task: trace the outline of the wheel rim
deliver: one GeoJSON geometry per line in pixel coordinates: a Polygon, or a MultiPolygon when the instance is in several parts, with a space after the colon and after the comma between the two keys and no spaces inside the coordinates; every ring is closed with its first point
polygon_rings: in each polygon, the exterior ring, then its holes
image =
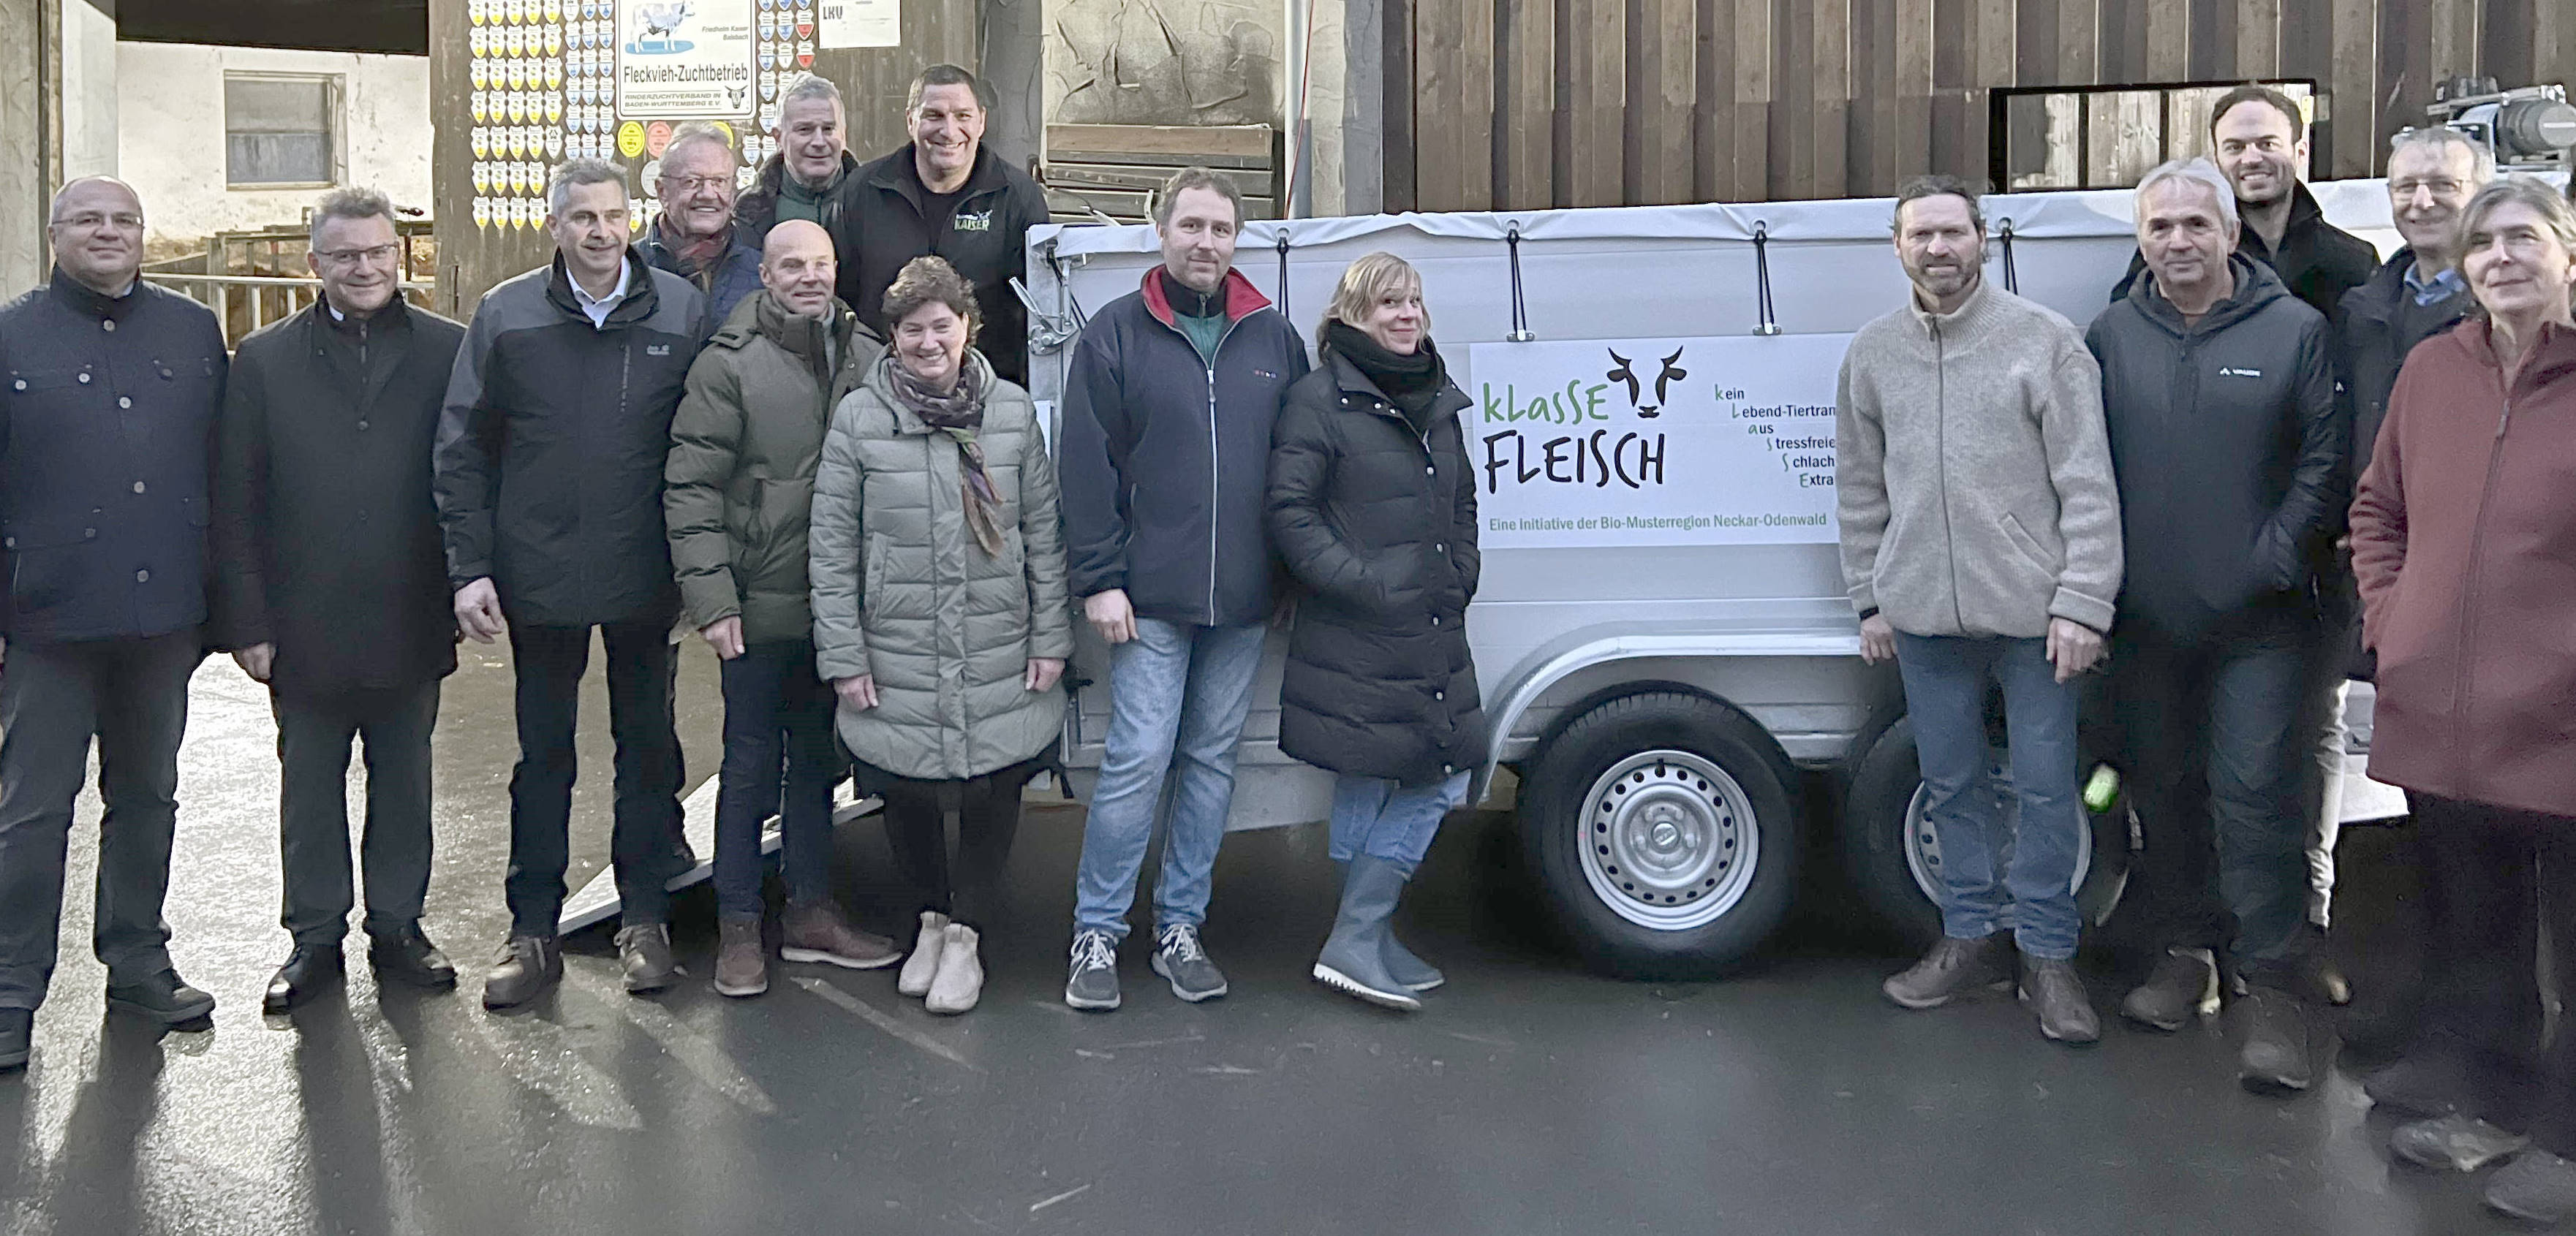
{"type": "Polygon", "coordinates": [[[1584,876],[1598,899],[1626,921],[1657,930],[1678,931],[1703,926],[1724,916],[1742,900],[1758,864],[1760,833],[1754,812],[1744,789],[1718,765],[1692,752],[1664,749],[1639,753],[1617,762],[1594,782],[1583,803],[1580,848],[1584,876]]]}
{"type": "MultiPolygon", "coordinates": [[[[1908,868],[1920,892],[1934,907],[1940,905],[1942,888],[1942,856],[1939,838],[1926,813],[1928,789],[1919,783],[1909,801],[1904,824],[1904,853],[1908,868]]],[[[2009,766],[1999,762],[1990,768],[2005,824],[2010,826],[2017,816],[2017,800],[2012,792],[2009,766]]],[[[2080,834],[2076,866],[2070,886],[2070,894],[2080,895],[2089,877],[2093,841],[2089,819],[2080,834]]],[[[1996,859],[1997,871],[2009,870],[2013,827],[1999,829],[2004,841],[1996,859]]]]}

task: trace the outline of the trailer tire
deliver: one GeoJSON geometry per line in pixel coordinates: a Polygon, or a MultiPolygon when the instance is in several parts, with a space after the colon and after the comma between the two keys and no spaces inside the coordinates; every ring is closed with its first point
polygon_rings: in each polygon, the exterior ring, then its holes
{"type": "Polygon", "coordinates": [[[1524,847],[1554,916],[1587,963],[1623,978],[1711,977],[1738,963],[1766,939],[1784,916],[1794,891],[1800,840],[1792,767],[1766,732],[1746,715],[1708,697],[1677,691],[1651,691],[1607,700],[1579,716],[1546,744],[1523,783],[1518,815],[1524,847]]]}
{"type": "MultiPolygon", "coordinates": [[[[1918,812],[1921,778],[1910,718],[1899,718],[1869,747],[1851,779],[1841,819],[1841,848],[1855,888],[1865,906],[1910,948],[1926,948],[1942,934],[1941,916],[1929,884],[1938,863],[1938,850],[1918,812]]],[[[2078,863],[2077,902],[2087,928],[2103,922],[2125,885],[2131,813],[2125,794],[2107,813],[2087,815],[2086,848],[2078,863]]],[[[1995,752],[1998,765],[2006,763],[2003,751],[1995,752]]]]}

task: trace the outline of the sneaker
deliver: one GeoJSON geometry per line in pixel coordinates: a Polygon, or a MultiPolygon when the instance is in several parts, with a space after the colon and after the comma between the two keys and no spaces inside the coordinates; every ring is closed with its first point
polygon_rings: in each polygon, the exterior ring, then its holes
{"type": "Polygon", "coordinates": [[[2241,1003],[2247,1020],[2245,1039],[2240,1051],[2240,1081],[2247,1090],[2260,1094],[2296,1093],[2308,1090],[2314,1081],[2310,1026],[2304,1003],[2284,991],[2259,986],[2251,988],[2241,1003]]]}
{"type": "Polygon", "coordinates": [[[2458,1110],[2460,1096],[2468,1091],[2468,1070],[2454,1057],[2443,1052],[2410,1056],[2372,1074],[2363,1083],[2364,1092],[2374,1106],[2388,1112],[2408,1117],[2436,1117],[2450,1115],[2458,1110]]]}
{"type": "Polygon", "coordinates": [[[2534,1150],[2520,1155],[2498,1172],[2489,1185],[2484,1200],[2489,1207],[2514,1218],[2535,1224],[2562,1224],[2576,1218],[2576,1163],[2550,1152],[2534,1150]]]}
{"type": "Polygon", "coordinates": [[[483,1002],[486,1010],[499,1011],[523,1006],[560,982],[563,971],[559,939],[553,936],[511,935],[501,947],[486,981],[483,1002]]]}
{"type": "Polygon", "coordinates": [[[629,994],[642,995],[661,991],[671,987],[682,972],[673,951],[667,924],[654,923],[623,927],[614,936],[623,969],[623,986],[629,994]]]}
{"type": "Polygon", "coordinates": [[[936,1015],[957,1015],[972,1010],[978,1002],[985,974],[980,964],[978,932],[970,927],[952,922],[944,928],[937,972],[925,1000],[925,1010],[936,1015]]]}
{"type": "Polygon", "coordinates": [[[106,1001],[109,1011],[133,1014],[167,1026],[177,1026],[211,1018],[216,1003],[213,996],[189,985],[172,969],[165,969],[136,983],[126,984],[111,983],[107,989],[106,1001]]]}
{"type": "Polygon", "coordinates": [[[1068,1007],[1085,1011],[1109,1011],[1117,1009],[1121,1003],[1116,957],[1116,945],[1108,932],[1086,929],[1075,934],[1070,954],[1069,976],[1064,998],[1068,1007]]]}
{"type": "Polygon", "coordinates": [[[2019,999],[2035,1013],[2042,1034],[2050,1040],[2078,1046],[2096,1043],[2100,1036],[2100,1024],[2082,980],[2068,960],[2024,959],[2019,986],[2019,999]]]}
{"type": "Polygon", "coordinates": [[[1968,992],[2009,981],[2012,976],[2003,934],[1995,933],[1978,939],[1966,940],[1944,937],[1916,964],[1882,982],[1882,993],[1897,1006],[1918,1011],[1939,1007],[1968,992]]]}
{"type": "Polygon", "coordinates": [[[790,905],[782,923],[782,959],[792,962],[828,964],[850,969],[871,970],[893,965],[904,957],[891,939],[851,927],[835,904],[824,902],[808,905],[790,905]]]}
{"type": "Polygon", "coordinates": [[[762,994],[768,989],[767,956],[762,934],[762,919],[757,916],[719,918],[719,945],[714,965],[713,987],[721,996],[746,998],[762,994]]]}
{"type": "Polygon", "coordinates": [[[951,921],[947,916],[938,912],[925,910],[920,915],[920,930],[914,947],[905,960],[898,976],[898,993],[907,997],[924,998],[930,991],[939,970],[946,928],[951,921]]]}
{"type": "Polygon", "coordinates": [[[2146,981],[2130,992],[2121,1004],[2121,1015],[2134,1022],[2165,1032],[2179,1031],[2195,1017],[2213,1014],[2219,1009],[2218,975],[2213,957],[2207,949],[2168,949],[2146,981]]]}
{"type": "Polygon", "coordinates": [[[2413,1121],[2399,1126],[2391,1135],[2390,1148],[2394,1155],[2417,1166],[2433,1170],[2471,1173],[2523,1151],[2532,1140],[2466,1114],[2455,1114],[2413,1121]]]}
{"type": "Polygon", "coordinates": [[[1227,980],[1205,953],[1197,926],[1186,924],[1169,924],[1160,929],[1151,965],[1155,973],[1167,979],[1175,996],[1186,1002],[1197,1003],[1222,997],[1228,993],[1227,980]]]}

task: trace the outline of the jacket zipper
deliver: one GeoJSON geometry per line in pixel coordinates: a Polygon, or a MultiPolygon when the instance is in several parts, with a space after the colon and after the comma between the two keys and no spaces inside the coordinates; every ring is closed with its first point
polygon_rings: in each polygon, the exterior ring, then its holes
{"type": "Polygon", "coordinates": [[[1957,575],[1955,526],[1949,501],[1949,489],[1947,481],[1946,344],[1939,322],[1935,320],[1929,325],[1935,353],[1936,397],[1935,407],[1936,454],[1939,464],[1939,483],[1944,519],[1945,549],[1951,559],[1950,579],[1953,598],[1954,624],[1963,635],[1967,633],[1957,575]]]}
{"type": "MultiPolygon", "coordinates": [[[[1221,355],[1222,347],[1241,319],[1230,319],[1216,346],[1208,354],[1205,369],[1208,387],[1208,419],[1210,451],[1209,570],[1207,589],[1207,625],[1218,625],[1218,550],[1221,491],[1221,468],[1219,449],[1216,358],[1221,355]]],[[[1171,328],[1188,342],[1187,333],[1174,324],[1171,328]]]]}
{"type": "Polygon", "coordinates": [[[2461,735],[2468,730],[2471,701],[2470,654],[2478,646],[2476,625],[2477,611],[2472,602],[2476,595],[2482,557],[2479,547],[2486,543],[2486,523],[2501,466],[2511,413],[2511,392],[2509,383],[2499,382],[2503,388],[2499,420],[2491,443],[2489,465],[2473,523],[2467,575],[2458,604],[2459,655],[2455,657],[2454,689],[2456,702],[2454,723],[2447,728],[2454,770],[2464,776],[2461,735]]]}

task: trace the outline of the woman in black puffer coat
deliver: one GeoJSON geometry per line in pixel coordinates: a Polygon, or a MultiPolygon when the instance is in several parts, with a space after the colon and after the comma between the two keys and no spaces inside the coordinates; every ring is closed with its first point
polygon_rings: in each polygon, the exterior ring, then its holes
{"type": "Polygon", "coordinates": [[[1458,413],[1471,402],[1449,378],[1430,338],[1419,273],[1395,256],[1379,252],[1358,260],[1344,273],[1319,335],[1320,366],[1292,387],[1274,432],[1268,491],[1268,524],[1277,550],[1301,586],[1284,683],[1280,747],[1294,757],[1337,773],[1330,852],[1347,866],[1340,914],[1313,971],[1318,980],[1369,1002],[1410,1011],[1443,976],[1395,941],[1388,920],[1446,813],[1461,803],[1485,746],[1485,729],[1464,621],[1479,570],[1474,482],[1458,413]]]}

